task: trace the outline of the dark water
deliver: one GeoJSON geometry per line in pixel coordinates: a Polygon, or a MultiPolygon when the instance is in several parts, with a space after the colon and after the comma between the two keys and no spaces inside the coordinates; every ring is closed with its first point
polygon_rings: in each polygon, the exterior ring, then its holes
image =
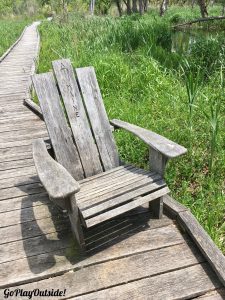
{"type": "Polygon", "coordinates": [[[211,38],[218,37],[219,33],[215,31],[197,30],[181,30],[179,31],[174,31],[172,35],[172,46],[171,51],[174,52],[181,54],[189,52],[192,46],[196,41],[197,39],[202,38],[211,38]]]}

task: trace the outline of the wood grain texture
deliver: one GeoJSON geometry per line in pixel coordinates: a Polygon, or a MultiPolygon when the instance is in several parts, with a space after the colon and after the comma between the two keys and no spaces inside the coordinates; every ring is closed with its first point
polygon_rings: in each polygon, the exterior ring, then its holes
{"type": "Polygon", "coordinates": [[[58,162],[77,180],[82,179],[83,177],[83,171],[82,167],[77,150],[72,140],[71,132],[66,122],[62,107],[61,108],[60,100],[56,85],[52,73],[33,75],[33,81],[36,92],[39,99],[40,104],[42,111],[46,124],[53,148],[58,162]]]}
{"type": "MultiPolygon", "coordinates": [[[[154,228],[154,224],[160,225],[157,220],[148,221],[150,230],[142,231],[137,231],[136,234],[130,234],[130,231],[128,233],[124,233],[123,239],[116,243],[111,240],[108,241],[109,246],[102,249],[93,255],[83,257],[79,251],[78,246],[73,243],[71,245],[71,233],[60,235],[64,242],[65,249],[63,250],[58,249],[54,252],[47,252],[43,253],[43,249],[50,247],[54,247],[55,241],[41,239],[37,237],[34,240],[36,244],[36,249],[33,248],[31,243],[32,239],[26,241],[27,250],[30,254],[35,252],[37,253],[41,251],[43,254],[33,256],[28,260],[27,258],[9,262],[2,264],[2,272],[0,278],[0,287],[5,287],[7,283],[11,283],[21,282],[19,283],[30,282],[39,279],[51,276],[51,274],[59,275],[67,271],[99,263],[124,257],[131,255],[166,247],[183,243],[183,238],[175,226],[167,226],[158,228],[154,228]],[[29,266],[30,261],[32,268],[32,271],[29,266]]],[[[19,257],[21,253],[16,254],[14,250],[13,255],[19,257]]],[[[130,230],[134,227],[131,222],[130,230]]],[[[8,250],[13,251],[13,247],[8,250]]],[[[3,249],[5,252],[7,249],[3,249]]]]}
{"type": "MultiPolygon", "coordinates": [[[[58,163],[49,155],[44,142],[42,139],[40,139],[33,142],[33,156],[37,173],[43,185],[51,198],[58,200],[62,199],[62,201],[69,197],[80,190],[79,184],[68,172],[63,166],[58,163]]],[[[66,208],[65,204],[61,206],[66,208]]]]}
{"type": "Polygon", "coordinates": [[[71,62],[65,59],[63,60],[54,61],[52,63],[56,78],[58,83],[65,107],[70,124],[84,170],[86,177],[102,172],[102,168],[100,159],[96,144],[93,138],[82,100],[71,62]]]}
{"type": "Polygon", "coordinates": [[[102,300],[109,299],[119,299],[123,300],[127,299],[150,299],[154,300],[169,299],[189,299],[201,295],[207,291],[221,287],[207,264],[202,264],[163,274],[156,277],[148,278],[133,282],[96,292],[72,298],[71,299],[87,300],[94,299],[102,300]]]}
{"type": "Polygon", "coordinates": [[[119,159],[114,139],[111,130],[107,115],[105,109],[96,77],[95,72],[93,67],[88,67],[84,68],[80,68],[76,69],[76,73],[81,90],[85,105],[91,125],[95,139],[99,152],[105,171],[115,167],[119,166],[119,159]]]}
{"type": "Polygon", "coordinates": [[[215,245],[212,240],[202,227],[200,225],[192,214],[188,211],[183,211],[179,213],[179,219],[188,232],[204,255],[214,271],[215,271],[218,276],[225,287],[225,258],[221,251],[215,245]]]}
{"type": "Polygon", "coordinates": [[[24,99],[24,105],[25,105],[33,112],[42,119],[43,119],[43,115],[40,107],[34,102],[30,99],[24,99]]]}
{"type": "Polygon", "coordinates": [[[197,300],[224,300],[225,298],[225,289],[219,289],[215,291],[211,291],[202,296],[195,298],[197,300]]]}
{"type": "MultiPolygon", "coordinates": [[[[155,191],[148,195],[143,197],[139,197],[130,202],[126,204],[121,205],[121,206],[102,213],[98,215],[88,219],[85,219],[86,225],[88,228],[95,225],[105,221],[122,214],[135,208],[139,206],[161,197],[169,192],[169,191],[168,187],[163,187],[165,188],[162,188],[157,191],[155,191]]],[[[97,213],[99,212],[94,212],[97,213]]]]}
{"type": "MultiPolygon", "coordinates": [[[[113,260],[79,269],[74,272],[70,272],[63,274],[60,278],[56,277],[47,279],[38,282],[15,287],[18,288],[22,288],[26,290],[31,290],[35,288],[48,289],[51,285],[63,290],[67,286],[66,294],[66,298],[88,293],[125,283],[142,279],[148,277],[157,275],[166,272],[170,272],[174,270],[186,267],[203,262],[203,258],[196,249],[192,246],[190,248],[184,243],[174,246],[153,250],[150,256],[150,252],[146,252],[138,254],[134,254],[128,257],[124,257],[118,260],[113,260]]],[[[53,299],[53,297],[49,297],[49,299],[53,299]]]]}
{"type": "Polygon", "coordinates": [[[83,207],[82,211],[82,215],[86,218],[93,216],[96,212],[96,211],[100,212],[117,206],[132,200],[138,197],[146,195],[159,188],[165,187],[165,186],[164,182],[161,182],[161,187],[160,185],[160,181],[158,185],[157,181],[156,183],[149,184],[145,186],[132,191],[121,195],[100,203],[95,203],[91,206],[83,207]]]}

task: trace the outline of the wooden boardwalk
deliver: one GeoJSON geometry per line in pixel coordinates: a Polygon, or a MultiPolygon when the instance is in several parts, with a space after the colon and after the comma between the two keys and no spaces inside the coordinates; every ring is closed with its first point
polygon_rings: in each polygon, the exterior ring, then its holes
{"type": "MultiPolygon", "coordinates": [[[[25,290],[31,290],[35,289],[46,290],[59,289],[63,291],[63,297],[33,297],[32,299],[149,299],[157,300],[174,299],[202,299],[211,300],[225,299],[224,287],[187,232],[183,230],[172,217],[165,216],[160,220],[152,219],[147,210],[143,208],[137,210],[89,230],[86,239],[90,250],[85,255],[80,252],[71,234],[67,216],[57,209],[49,200],[37,177],[33,162],[31,145],[33,140],[38,137],[47,137],[47,133],[44,123],[23,105],[23,99],[27,97],[30,75],[34,70],[34,64],[38,49],[38,43],[37,24],[33,24],[26,29],[21,39],[0,64],[0,217],[0,299],[4,299],[4,289],[9,288],[11,292],[17,288],[25,290]]],[[[29,299],[15,294],[8,299],[29,299]]]]}

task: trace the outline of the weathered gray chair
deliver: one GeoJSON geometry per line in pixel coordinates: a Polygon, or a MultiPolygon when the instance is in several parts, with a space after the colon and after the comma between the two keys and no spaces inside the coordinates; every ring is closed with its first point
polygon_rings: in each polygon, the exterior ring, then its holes
{"type": "Polygon", "coordinates": [[[80,68],[76,69],[75,75],[70,61],[65,59],[52,62],[56,81],[52,73],[38,74],[33,77],[33,82],[40,104],[51,142],[56,161],[50,156],[42,139],[36,140],[33,145],[33,155],[37,172],[42,183],[53,201],[68,212],[71,223],[72,229],[81,247],[85,247],[82,226],[88,228],[149,202],[150,208],[159,219],[162,215],[163,196],[169,192],[163,177],[167,160],[185,153],[186,149],[155,133],[119,120],[112,120],[111,124],[116,128],[122,128],[131,132],[147,143],[150,149],[150,171],[143,170],[130,165],[121,165],[109,121],[106,113],[93,67],[80,68]]]}

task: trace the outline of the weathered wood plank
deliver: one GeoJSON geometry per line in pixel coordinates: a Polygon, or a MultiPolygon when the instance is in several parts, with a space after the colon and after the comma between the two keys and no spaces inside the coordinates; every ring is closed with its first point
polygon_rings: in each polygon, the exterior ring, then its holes
{"type": "Polygon", "coordinates": [[[35,183],[31,183],[26,185],[21,185],[17,187],[13,187],[9,188],[1,189],[0,198],[0,200],[4,200],[9,199],[15,197],[19,197],[27,195],[34,194],[38,193],[45,192],[45,190],[41,184],[39,182],[35,183]]]}
{"type": "Polygon", "coordinates": [[[87,184],[88,186],[91,180],[92,183],[97,182],[97,184],[102,177],[103,179],[110,174],[111,174],[110,176],[115,173],[120,172],[126,171],[125,172],[131,168],[133,168],[133,166],[129,165],[123,165],[118,167],[117,167],[104,172],[87,178],[80,180],[79,183],[84,186],[87,184]]]}
{"type": "Polygon", "coordinates": [[[11,154],[7,154],[0,156],[0,163],[4,162],[8,162],[18,160],[31,159],[32,157],[32,153],[31,151],[29,152],[17,153],[11,154]]]}
{"type": "Polygon", "coordinates": [[[27,158],[29,159],[24,159],[5,162],[0,162],[0,173],[5,171],[6,170],[14,169],[18,168],[22,168],[27,166],[31,166],[34,165],[33,158],[27,158]]]}
{"type": "Polygon", "coordinates": [[[132,191],[113,198],[104,202],[100,203],[93,204],[93,206],[87,207],[82,209],[82,216],[86,218],[91,216],[95,214],[97,210],[98,212],[103,211],[116,206],[120,204],[136,198],[137,197],[148,194],[149,193],[154,189],[154,185],[153,187],[152,184],[149,184],[145,186],[132,191]]]}
{"type": "Polygon", "coordinates": [[[79,198],[92,195],[92,198],[97,192],[99,195],[99,192],[109,189],[111,190],[119,184],[125,184],[130,181],[132,181],[136,179],[142,179],[146,177],[156,176],[156,174],[152,172],[147,171],[140,169],[130,167],[129,169],[123,169],[120,171],[110,173],[106,176],[104,176],[97,179],[99,180],[90,181],[84,184],[82,184],[82,197],[79,198]]]}
{"type": "Polygon", "coordinates": [[[27,258],[45,253],[51,252],[55,251],[56,252],[61,249],[65,249],[69,244],[71,237],[67,234],[68,230],[66,230],[59,233],[55,232],[26,239],[12,242],[0,245],[0,254],[1,252],[0,261],[0,267],[2,263],[11,262],[23,258],[27,258]]]}
{"type": "Polygon", "coordinates": [[[178,219],[186,229],[204,255],[214,271],[215,271],[217,275],[220,279],[223,284],[225,285],[225,258],[221,251],[218,249],[209,236],[200,225],[192,214],[188,211],[183,211],[179,213],[179,215],[178,219]]]}
{"type": "Polygon", "coordinates": [[[28,152],[32,153],[32,146],[30,145],[24,145],[26,146],[12,147],[8,148],[4,148],[0,149],[0,156],[2,157],[6,156],[15,155],[18,153],[19,154],[28,153],[28,152]]]}
{"type": "Polygon", "coordinates": [[[33,136],[29,136],[29,138],[20,141],[16,141],[2,142],[0,140],[0,149],[15,147],[25,146],[32,145],[34,139],[40,138],[47,139],[48,137],[47,135],[43,135],[43,133],[35,133],[31,135],[33,136]]]}
{"type": "MultiPolygon", "coordinates": [[[[39,288],[43,290],[47,289],[52,286],[57,286],[60,290],[64,290],[66,286],[66,298],[89,293],[121,284],[142,279],[151,276],[156,276],[163,273],[197,264],[203,261],[202,257],[196,249],[192,245],[188,246],[184,243],[182,244],[173,246],[133,255],[116,260],[106,262],[94,265],[64,274],[59,278],[55,277],[37,282],[15,287],[18,288],[22,288],[25,290],[32,290],[36,288],[39,288]]],[[[53,299],[50,296],[49,299],[53,299]]]]}
{"type": "Polygon", "coordinates": [[[32,175],[36,174],[36,170],[34,166],[32,165],[33,166],[29,166],[21,168],[6,170],[0,172],[0,180],[10,178],[17,177],[30,174],[31,175],[32,175]]]}
{"type": "MultiPolygon", "coordinates": [[[[33,207],[28,207],[11,211],[6,212],[1,216],[5,215],[3,216],[5,217],[0,220],[0,227],[6,227],[17,224],[21,224],[32,221],[47,218],[51,216],[56,216],[61,214],[61,212],[56,206],[49,203],[48,204],[50,205],[37,205],[33,207]]],[[[21,204],[23,207],[23,202],[21,204]]],[[[10,226],[9,229],[10,231],[10,226]]]]}
{"type": "Polygon", "coordinates": [[[41,118],[39,119],[43,119],[43,115],[40,107],[30,99],[24,99],[24,105],[25,105],[33,112],[38,116],[41,118]]]}
{"type": "Polygon", "coordinates": [[[21,240],[34,237],[40,236],[44,234],[48,234],[56,232],[64,231],[65,233],[66,228],[69,232],[70,225],[68,220],[64,218],[56,218],[53,223],[52,216],[47,218],[46,218],[23,223],[22,227],[21,224],[11,225],[10,228],[6,227],[4,227],[0,228],[0,235],[1,237],[0,244],[4,244],[21,240]]]}
{"type": "Polygon", "coordinates": [[[20,134],[19,135],[17,131],[7,132],[5,132],[1,133],[1,143],[13,141],[19,141],[26,140],[31,138],[35,139],[37,137],[47,136],[47,132],[46,128],[37,128],[35,131],[31,129],[30,130],[26,129],[24,130],[20,130],[20,134]]]}
{"type": "Polygon", "coordinates": [[[114,217],[122,214],[139,206],[145,203],[149,202],[158,198],[168,193],[169,191],[168,187],[164,187],[157,191],[155,191],[148,195],[143,197],[139,197],[131,202],[128,203],[121,206],[117,208],[115,208],[106,212],[101,213],[101,214],[91,218],[85,220],[87,228],[88,227],[90,227],[102,222],[103,222],[114,217]]]}
{"type": "Polygon", "coordinates": [[[41,192],[43,193],[40,193],[29,195],[29,197],[26,195],[21,197],[17,197],[0,201],[0,213],[9,212],[15,210],[19,210],[25,208],[32,207],[40,205],[47,204],[48,205],[50,201],[48,196],[46,192],[41,192]]]}
{"type": "Polygon", "coordinates": [[[39,99],[40,104],[42,111],[51,140],[57,160],[62,166],[66,168],[73,177],[78,180],[83,178],[83,171],[77,150],[72,140],[71,133],[67,124],[62,108],[60,104],[60,99],[54,79],[52,73],[46,73],[33,76],[33,81],[36,92],[39,99]]]}
{"type": "MultiPolygon", "coordinates": [[[[49,277],[52,273],[56,275],[69,270],[95,264],[99,262],[103,262],[121,257],[125,257],[134,253],[139,253],[183,243],[183,238],[175,226],[169,226],[160,228],[137,232],[133,236],[129,230],[129,236],[125,234],[122,241],[112,244],[111,240],[111,246],[104,249],[94,255],[83,257],[79,252],[77,246],[73,245],[73,251],[71,248],[71,243],[69,242],[68,248],[62,251],[58,250],[56,252],[41,254],[37,256],[33,256],[32,259],[21,259],[16,261],[1,264],[2,268],[2,272],[0,278],[0,287],[4,287],[8,285],[16,284],[33,281],[35,278],[38,279],[49,277]],[[21,274],[21,268],[23,271],[21,274]]],[[[47,245],[52,242],[45,243],[39,239],[35,241],[40,244],[42,248],[47,244],[47,245]]],[[[38,251],[41,249],[37,248],[29,251],[38,251]]],[[[155,220],[151,220],[153,226],[155,220]]],[[[66,246],[65,240],[63,245],[66,246]]],[[[7,249],[3,249],[4,252],[7,249]]]]}
{"type": "Polygon", "coordinates": [[[203,263],[203,264],[192,266],[179,270],[144,279],[121,285],[93,293],[72,298],[70,299],[80,299],[84,300],[89,299],[96,299],[101,300],[110,299],[119,299],[123,300],[128,299],[152,299],[156,300],[167,299],[189,299],[201,295],[209,290],[212,290],[221,287],[215,275],[211,270],[207,263],[203,263]]]}
{"type": "Polygon", "coordinates": [[[178,213],[189,210],[185,206],[178,202],[168,195],[164,197],[164,210],[170,212],[168,213],[172,213],[173,216],[176,216],[178,213]]]}
{"type": "Polygon", "coordinates": [[[36,183],[40,183],[39,177],[36,175],[32,176],[28,175],[23,175],[25,176],[3,179],[0,180],[0,190],[2,189],[16,187],[23,185],[31,184],[36,183]]]}
{"type": "Polygon", "coordinates": [[[85,105],[92,128],[101,159],[105,170],[108,170],[115,167],[119,166],[119,159],[114,139],[111,130],[107,115],[105,109],[96,77],[93,67],[87,67],[85,68],[80,68],[76,69],[77,76],[81,90],[85,105]]]}
{"type": "Polygon", "coordinates": [[[95,205],[98,203],[104,202],[114,198],[122,195],[128,192],[130,192],[142,187],[143,187],[155,181],[160,179],[160,176],[156,175],[154,176],[142,178],[132,182],[132,181],[119,185],[113,189],[109,189],[102,192],[98,192],[100,193],[93,196],[93,198],[90,194],[87,198],[86,196],[82,198],[82,192],[80,195],[79,192],[76,196],[78,205],[79,205],[80,209],[86,208],[90,206],[95,205]]]}
{"type": "Polygon", "coordinates": [[[225,289],[218,289],[218,290],[211,292],[213,291],[211,291],[204,295],[196,298],[194,299],[198,300],[224,300],[225,298],[225,289]]]}
{"type": "MultiPolygon", "coordinates": [[[[73,178],[63,166],[58,163],[49,155],[44,142],[42,139],[34,141],[33,147],[33,156],[37,173],[43,185],[51,198],[56,199],[62,200],[64,202],[69,197],[80,190],[80,186],[78,182],[73,178]]],[[[65,203],[62,203],[62,207],[66,208],[68,205],[66,207],[65,203]]],[[[61,200],[58,204],[60,205],[61,200]]]]}
{"type": "Polygon", "coordinates": [[[86,177],[88,177],[102,172],[102,168],[97,147],[94,141],[89,124],[83,104],[81,97],[76,79],[74,73],[73,68],[69,60],[63,59],[64,60],[53,61],[52,65],[55,73],[60,90],[64,103],[73,134],[81,160],[84,170],[86,177]]]}

